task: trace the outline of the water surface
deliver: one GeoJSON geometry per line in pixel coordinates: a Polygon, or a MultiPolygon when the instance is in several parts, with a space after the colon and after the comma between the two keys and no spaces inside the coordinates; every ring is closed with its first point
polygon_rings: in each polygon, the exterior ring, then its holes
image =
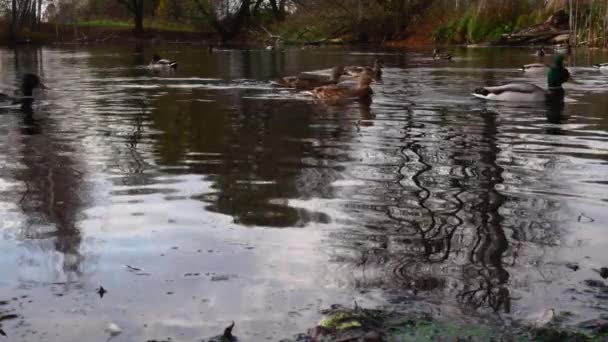
{"type": "Polygon", "coordinates": [[[94,47],[0,50],[0,89],[14,88],[21,73],[37,72],[48,86],[30,112],[11,105],[0,108],[0,314],[15,313],[20,318],[1,322],[12,341],[106,340],[105,326],[112,321],[124,329],[113,341],[164,339],[191,341],[218,334],[232,321],[238,322],[235,333],[248,341],[278,340],[315,326],[321,310],[335,304],[422,310],[437,316],[506,323],[513,319],[531,320],[549,309],[572,313],[571,325],[607,312],[608,294],[583,282],[590,279],[603,281],[593,269],[608,266],[606,223],[608,204],[608,76],[587,66],[608,59],[603,53],[582,51],[569,62],[578,84],[568,85],[565,106],[485,104],[469,96],[474,87],[513,81],[543,83],[542,77],[525,76],[515,68],[535,60],[530,49],[471,49],[458,51],[454,62],[433,62],[428,51],[368,51],[352,49],[220,50],[210,55],[205,48],[182,46],[144,47],[98,46],[94,47]],[[288,90],[273,88],[267,80],[305,70],[325,71],[334,65],[369,64],[378,56],[387,64],[382,81],[375,83],[373,105],[350,104],[329,106],[288,90]],[[181,62],[176,74],[155,74],[143,67],[155,51],[181,62]],[[109,291],[102,299],[94,292],[100,285],[109,291]]]}

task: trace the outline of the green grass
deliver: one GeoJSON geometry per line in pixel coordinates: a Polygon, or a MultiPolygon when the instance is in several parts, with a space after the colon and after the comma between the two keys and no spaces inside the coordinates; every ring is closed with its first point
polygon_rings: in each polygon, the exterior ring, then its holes
{"type": "MultiPolygon", "coordinates": [[[[144,29],[149,29],[153,30],[177,32],[199,32],[199,29],[190,24],[167,22],[155,20],[144,20],[144,29]]],[[[109,28],[132,28],[134,25],[132,21],[123,21],[104,19],[100,19],[81,22],[77,24],[82,27],[109,28]]]]}
{"type": "Polygon", "coordinates": [[[101,19],[99,20],[95,20],[80,22],[78,24],[79,26],[88,27],[98,27],[119,28],[126,28],[134,26],[131,22],[123,21],[109,20],[105,19],[101,19]]]}

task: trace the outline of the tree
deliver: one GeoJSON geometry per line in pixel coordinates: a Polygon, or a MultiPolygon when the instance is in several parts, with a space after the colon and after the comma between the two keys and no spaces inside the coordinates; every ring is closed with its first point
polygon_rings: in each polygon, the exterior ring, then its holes
{"type": "Polygon", "coordinates": [[[144,30],[143,24],[144,12],[144,0],[116,0],[120,3],[126,6],[130,13],[131,12],[134,17],[135,26],[134,30],[135,34],[139,36],[139,35],[143,34],[144,30]]]}
{"type": "Polygon", "coordinates": [[[13,41],[16,40],[17,32],[17,2],[16,0],[12,0],[12,5],[11,10],[12,14],[11,23],[11,38],[13,41]]]}
{"type": "MultiPolygon", "coordinates": [[[[240,31],[243,26],[248,24],[251,16],[251,10],[252,0],[247,0],[235,1],[234,3],[238,5],[235,11],[230,10],[230,6],[226,6],[225,12],[223,15],[215,8],[212,5],[208,7],[207,4],[200,0],[194,0],[195,3],[200,11],[210,22],[213,27],[221,36],[223,40],[229,40],[235,37],[240,31]]],[[[262,0],[256,0],[258,7],[262,0]]]]}
{"type": "Polygon", "coordinates": [[[26,26],[30,28],[31,30],[39,28],[41,12],[42,10],[42,0],[11,0],[11,9],[10,7],[11,19],[10,36],[13,41],[17,39],[17,35],[21,27],[26,26]]]}

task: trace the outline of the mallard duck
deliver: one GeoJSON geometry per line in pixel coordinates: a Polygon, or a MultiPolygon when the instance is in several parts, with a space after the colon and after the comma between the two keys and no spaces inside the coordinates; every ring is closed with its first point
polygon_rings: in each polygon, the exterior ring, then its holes
{"type": "Polygon", "coordinates": [[[11,96],[6,94],[0,93],[0,102],[15,104],[21,103],[25,100],[31,100],[33,93],[34,89],[39,88],[44,89],[48,88],[43,84],[38,76],[34,74],[28,73],[23,76],[20,91],[15,92],[19,95],[11,96]]]}
{"type": "Polygon", "coordinates": [[[565,93],[562,85],[570,79],[570,74],[567,69],[563,67],[563,56],[559,55],[555,59],[555,63],[550,69],[548,75],[548,91],[542,88],[532,84],[509,84],[501,86],[491,87],[485,87],[476,89],[472,95],[481,99],[497,101],[518,102],[546,102],[563,101],[565,93]]]}
{"type": "Polygon", "coordinates": [[[159,56],[158,54],[154,54],[152,58],[152,62],[150,63],[150,67],[153,69],[157,70],[168,69],[177,69],[178,65],[177,61],[173,60],[164,59],[159,56]]]}
{"type": "Polygon", "coordinates": [[[433,59],[436,60],[447,60],[451,61],[453,57],[453,55],[448,53],[444,53],[439,49],[434,49],[433,54],[433,59]]]}
{"type": "Polygon", "coordinates": [[[350,66],[345,68],[346,73],[354,77],[358,77],[365,73],[369,75],[375,79],[380,79],[382,75],[382,69],[384,65],[382,60],[376,59],[374,62],[372,67],[366,66],[350,66]]]}
{"type": "Polygon", "coordinates": [[[546,64],[540,63],[532,63],[534,64],[530,64],[524,65],[521,69],[521,70],[527,73],[539,73],[548,71],[550,68],[546,64]]]}
{"type": "Polygon", "coordinates": [[[370,101],[373,93],[370,85],[373,79],[365,75],[358,79],[356,88],[337,85],[332,85],[315,88],[311,93],[315,98],[330,101],[349,100],[370,101]]]}
{"type": "Polygon", "coordinates": [[[569,42],[568,42],[564,45],[562,45],[555,47],[555,50],[557,54],[566,55],[571,55],[572,51],[572,48],[569,42]]]}
{"type": "Polygon", "coordinates": [[[284,77],[271,82],[275,85],[290,88],[294,88],[298,90],[312,90],[318,87],[335,84],[339,82],[341,76],[345,74],[344,68],[338,66],[332,68],[332,72],[330,77],[322,75],[305,73],[301,73],[296,76],[284,77]]]}
{"type": "Polygon", "coordinates": [[[542,47],[536,51],[534,55],[538,57],[544,57],[546,55],[546,51],[545,51],[544,47],[542,47]]]}
{"type": "Polygon", "coordinates": [[[597,64],[593,65],[593,67],[602,71],[608,71],[608,63],[599,63],[601,64],[597,64]]]}

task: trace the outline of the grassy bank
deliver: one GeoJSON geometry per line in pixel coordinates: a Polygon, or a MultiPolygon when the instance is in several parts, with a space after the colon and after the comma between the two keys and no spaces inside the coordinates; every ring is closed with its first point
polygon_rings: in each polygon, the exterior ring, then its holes
{"type": "Polygon", "coordinates": [[[521,2],[520,4],[514,5],[510,4],[505,6],[489,6],[481,8],[477,6],[471,6],[462,10],[444,11],[438,10],[432,15],[439,18],[438,23],[432,33],[432,37],[435,42],[442,43],[467,44],[486,43],[496,42],[505,34],[516,32],[536,24],[544,22],[550,14],[542,8],[535,8],[527,3],[521,2]]]}
{"type": "Polygon", "coordinates": [[[549,24],[548,19],[556,13],[561,12],[565,18],[565,24],[562,30],[571,30],[570,42],[574,45],[579,45],[595,47],[608,47],[608,2],[604,1],[584,0],[575,0],[570,3],[565,1],[552,0],[545,2],[535,2],[515,1],[511,2],[491,1],[472,2],[469,6],[451,10],[445,7],[435,8],[435,12],[430,15],[436,19],[437,24],[433,31],[433,42],[442,43],[467,44],[500,42],[503,35],[516,33],[526,29],[538,28],[549,24]]]}

